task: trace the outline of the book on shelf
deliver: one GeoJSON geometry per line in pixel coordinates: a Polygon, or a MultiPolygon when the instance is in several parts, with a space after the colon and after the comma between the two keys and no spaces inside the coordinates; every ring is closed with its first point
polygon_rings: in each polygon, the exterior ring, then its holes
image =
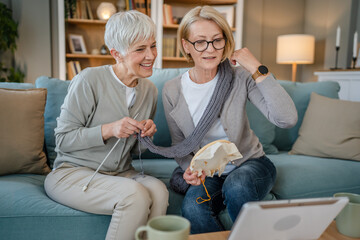
{"type": "Polygon", "coordinates": [[[65,1],[65,10],[67,18],[78,19],[94,19],[91,8],[90,1],[86,0],[76,0],[76,4],[72,5],[67,1],[65,1]]]}
{"type": "Polygon", "coordinates": [[[176,37],[164,37],[163,40],[163,57],[176,57],[176,37]]]}
{"type": "Polygon", "coordinates": [[[72,61],[68,61],[70,62],[67,62],[67,79],[72,80],[75,75],[75,69],[74,69],[72,61]]]}
{"type": "Polygon", "coordinates": [[[81,15],[81,19],[89,19],[87,10],[86,1],[84,0],[79,1],[80,3],[80,8],[81,10],[80,9],[81,15]]]}
{"type": "Polygon", "coordinates": [[[135,0],[125,0],[126,5],[126,9],[127,11],[136,9],[136,7],[135,0]]]}
{"type": "Polygon", "coordinates": [[[146,6],[146,11],[148,16],[151,17],[151,0],[145,0],[146,6]]]}
{"type": "Polygon", "coordinates": [[[145,0],[134,0],[135,2],[135,9],[140,12],[146,14],[147,14],[146,7],[146,5],[145,0]]]}
{"type": "Polygon", "coordinates": [[[168,4],[163,4],[163,24],[167,25],[168,24],[173,24],[173,19],[172,6],[168,4]]]}
{"type": "Polygon", "coordinates": [[[88,16],[89,19],[93,20],[94,19],[90,3],[89,1],[86,1],[86,8],[88,16]]]}
{"type": "Polygon", "coordinates": [[[75,77],[79,72],[80,74],[81,69],[80,62],[78,61],[70,61],[68,62],[67,63],[67,67],[68,79],[70,80],[74,78],[72,77],[75,77]]]}
{"type": "Polygon", "coordinates": [[[132,10],[136,10],[149,16],[150,18],[151,14],[151,0],[125,0],[126,7],[126,11],[132,10]]]}
{"type": "Polygon", "coordinates": [[[77,73],[77,74],[81,72],[81,68],[80,63],[79,61],[75,61],[75,69],[77,73]]]}

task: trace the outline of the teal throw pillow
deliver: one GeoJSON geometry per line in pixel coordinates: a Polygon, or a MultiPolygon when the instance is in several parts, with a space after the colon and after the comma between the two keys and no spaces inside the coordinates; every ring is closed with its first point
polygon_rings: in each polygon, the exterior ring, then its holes
{"type": "Polygon", "coordinates": [[[303,83],[293,82],[282,80],[278,80],[280,84],[287,92],[293,100],[297,110],[298,114],[298,121],[296,125],[292,128],[288,129],[283,129],[276,127],[275,128],[276,137],[273,143],[278,149],[282,151],[289,151],[296,140],[298,136],[299,129],[303,121],[304,116],[310,100],[310,96],[312,92],[314,92],[320,95],[325,96],[330,98],[334,98],[338,99],[338,94],[340,87],[337,82],[311,82],[303,83]]]}
{"type": "Polygon", "coordinates": [[[55,141],[54,130],[57,125],[56,118],[60,115],[61,107],[64,101],[64,99],[67,93],[68,87],[71,81],[66,81],[60,80],[56,78],[51,78],[46,76],[42,76],[36,79],[35,84],[36,88],[47,88],[47,99],[45,108],[44,119],[45,120],[44,127],[45,132],[44,133],[46,150],[48,159],[48,163],[51,168],[53,167],[53,163],[56,157],[55,146],[56,146],[55,141]]]}

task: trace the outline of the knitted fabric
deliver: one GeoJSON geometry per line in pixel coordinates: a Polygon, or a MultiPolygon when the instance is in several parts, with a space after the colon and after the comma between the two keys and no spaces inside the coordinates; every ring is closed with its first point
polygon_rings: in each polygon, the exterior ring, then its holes
{"type": "Polygon", "coordinates": [[[152,152],[163,156],[169,158],[180,158],[188,155],[198,146],[205,135],[209,130],[217,118],[220,114],[223,105],[230,93],[232,89],[233,83],[233,71],[230,65],[229,60],[226,60],[220,64],[218,69],[219,71],[219,79],[216,85],[210,101],[205,109],[203,114],[194,130],[191,135],[186,138],[181,142],[175,145],[168,147],[155,146],[149,137],[142,138],[139,133],[136,138],[146,147],[152,152]]]}

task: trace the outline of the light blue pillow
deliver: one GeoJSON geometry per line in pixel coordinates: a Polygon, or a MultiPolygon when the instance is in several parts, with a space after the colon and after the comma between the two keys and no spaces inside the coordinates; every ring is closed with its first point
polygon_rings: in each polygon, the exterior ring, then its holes
{"type": "Polygon", "coordinates": [[[56,118],[60,115],[61,107],[64,101],[64,99],[67,93],[68,87],[71,81],[66,81],[60,80],[56,78],[51,78],[46,76],[42,76],[36,79],[35,86],[38,88],[47,88],[47,99],[45,108],[44,119],[45,120],[44,127],[44,132],[46,151],[48,159],[48,163],[51,168],[53,167],[53,163],[56,157],[55,146],[55,141],[54,130],[57,125],[56,118]]]}

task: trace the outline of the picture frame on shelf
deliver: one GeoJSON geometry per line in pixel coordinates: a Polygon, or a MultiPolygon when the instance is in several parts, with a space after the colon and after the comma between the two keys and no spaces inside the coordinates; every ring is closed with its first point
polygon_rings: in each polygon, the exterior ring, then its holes
{"type": "Polygon", "coordinates": [[[87,52],[83,36],[81,35],[73,34],[69,34],[69,45],[71,53],[74,53],[87,54],[87,52]]]}
{"type": "Polygon", "coordinates": [[[223,16],[227,21],[231,28],[235,27],[234,26],[234,10],[235,12],[234,6],[229,6],[225,5],[223,6],[212,6],[212,7],[223,15],[223,16]]]}

